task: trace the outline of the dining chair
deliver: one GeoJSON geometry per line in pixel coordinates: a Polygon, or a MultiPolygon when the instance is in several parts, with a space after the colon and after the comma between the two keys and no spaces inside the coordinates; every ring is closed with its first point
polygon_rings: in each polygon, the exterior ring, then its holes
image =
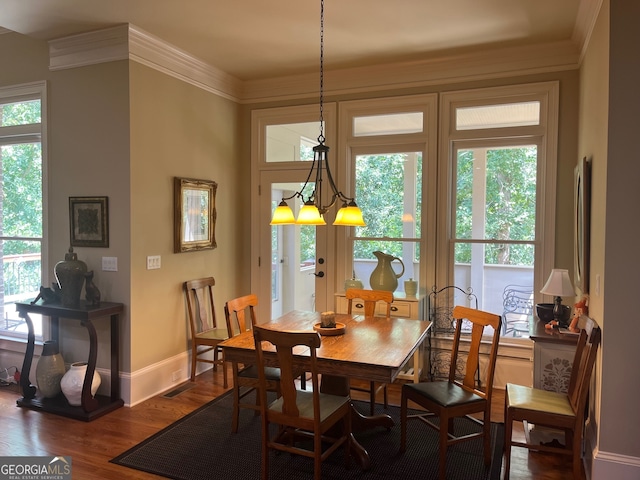
{"type": "Polygon", "coordinates": [[[280,331],[258,326],[253,329],[260,384],[259,392],[261,399],[262,446],[261,451],[262,458],[261,475],[263,480],[267,480],[269,476],[269,453],[270,449],[306,456],[314,459],[314,480],[321,480],[321,463],[343,444],[345,451],[345,465],[349,464],[351,441],[351,403],[349,395],[342,396],[320,393],[316,349],[321,345],[321,336],[315,331],[280,331]],[[267,380],[264,369],[267,365],[266,352],[270,343],[275,349],[277,363],[281,370],[281,390],[282,396],[271,403],[267,405],[267,380]],[[312,387],[311,391],[297,389],[295,381],[296,375],[294,367],[294,348],[302,346],[308,348],[312,387]],[[297,439],[312,439],[312,449],[304,448],[304,445],[296,444],[297,439]],[[269,430],[270,423],[280,426],[272,437],[269,430]],[[323,444],[328,445],[323,452],[323,444]]]}
{"type": "Polygon", "coordinates": [[[228,386],[227,374],[222,351],[219,344],[228,338],[227,329],[218,327],[215,313],[213,293],[215,282],[213,276],[184,282],[183,287],[186,297],[192,342],[191,349],[191,382],[195,381],[196,368],[197,362],[213,364],[213,370],[216,371],[218,364],[223,368],[224,389],[228,386]],[[209,352],[213,352],[213,360],[201,356],[209,352]]]}
{"type": "MultiPolygon", "coordinates": [[[[393,293],[388,291],[359,289],[350,288],[346,290],[345,297],[348,301],[347,313],[352,314],[354,300],[359,299],[363,301],[364,316],[375,316],[376,307],[378,302],[381,301],[386,303],[386,310],[385,317],[390,319],[391,309],[391,304],[393,301],[393,293]]],[[[383,392],[383,402],[385,410],[388,406],[387,385],[385,384],[376,385],[372,380],[367,388],[355,386],[350,387],[352,390],[365,392],[369,393],[370,415],[374,415],[376,395],[381,391],[383,392]]]]}
{"type": "MultiPolygon", "coordinates": [[[[258,392],[259,382],[257,364],[240,365],[236,362],[231,362],[233,378],[233,401],[232,432],[237,433],[240,407],[254,410],[257,416],[260,411],[260,396],[258,392]],[[257,393],[255,403],[242,402],[242,399],[253,392],[257,393]]],[[[230,338],[252,329],[257,324],[255,309],[258,304],[258,298],[254,293],[227,301],[224,307],[228,336],[230,338]]],[[[280,369],[275,367],[265,367],[267,390],[275,392],[280,397],[280,369]]]]}
{"type": "Polygon", "coordinates": [[[406,384],[402,385],[401,402],[401,429],[400,452],[406,451],[407,423],[409,419],[418,419],[439,432],[439,480],[445,480],[447,449],[452,444],[478,437],[483,437],[484,461],[487,466],[491,462],[490,422],[492,389],[501,325],[501,316],[462,306],[456,306],[452,313],[455,325],[448,380],[406,384]],[[480,348],[485,327],[492,327],[492,338],[486,361],[485,382],[484,386],[479,385],[475,377],[480,365],[480,348]],[[455,436],[454,421],[455,417],[465,417],[482,427],[481,431],[466,435],[455,436]],[[407,406],[410,400],[428,411],[409,415],[407,406]],[[463,330],[470,330],[469,344],[461,356],[461,338],[463,330]],[[470,414],[483,413],[483,419],[476,418],[470,414]],[[439,416],[439,425],[429,418],[439,416]],[[456,374],[459,370],[464,375],[459,379],[456,374]],[[464,362],[464,367],[458,364],[464,362]]]}
{"type": "Polygon", "coordinates": [[[576,480],[582,479],[582,442],[588,393],[597,352],[601,339],[601,332],[599,327],[592,325],[590,333],[585,329],[581,330],[573,361],[568,392],[562,393],[508,383],[505,392],[505,480],[509,479],[511,452],[512,445],[544,452],[556,453],[572,456],[573,476],[576,480]],[[565,445],[539,443],[535,444],[513,440],[512,434],[513,422],[523,422],[565,431],[565,445]]]}

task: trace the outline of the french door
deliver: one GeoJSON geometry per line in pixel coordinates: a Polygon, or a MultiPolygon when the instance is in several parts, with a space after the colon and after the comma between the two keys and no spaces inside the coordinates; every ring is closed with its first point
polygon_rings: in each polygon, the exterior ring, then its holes
{"type": "MultiPolygon", "coordinates": [[[[332,226],[270,225],[272,213],[282,198],[290,195],[301,188],[308,174],[308,170],[268,170],[260,173],[260,183],[259,226],[259,267],[258,292],[260,300],[259,313],[261,322],[268,321],[292,310],[324,311],[333,309],[333,280],[335,267],[328,249],[328,232],[332,226]]],[[[296,215],[299,205],[292,199],[288,201],[296,215]]],[[[314,188],[311,183],[306,188],[314,188]]]]}

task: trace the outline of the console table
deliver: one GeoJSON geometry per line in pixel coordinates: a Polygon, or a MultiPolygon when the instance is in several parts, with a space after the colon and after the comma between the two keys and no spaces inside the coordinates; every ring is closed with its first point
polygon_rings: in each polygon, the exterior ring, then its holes
{"type": "Polygon", "coordinates": [[[567,393],[577,343],[578,335],[560,333],[557,329],[547,329],[544,322],[535,317],[530,327],[530,338],[534,343],[534,370],[533,387],[563,393],[567,393]]]}
{"type": "Polygon", "coordinates": [[[124,405],[123,401],[120,397],[119,366],[119,317],[125,307],[122,303],[101,302],[99,306],[91,306],[82,301],[77,308],[65,307],[59,304],[16,303],[16,309],[20,317],[24,319],[28,327],[28,339],[20,381],[23,397],[17,400],[17,406],[45,411],[84,421],[90,421],[124,405]],[[81,406],[71,406],[62,393],[54,398],[44,398],[36,397],[36,388],[29,379],[33,356],[35,336],[32,321],[28,314],[38,314],[51,317],[51,340],[59,341],[59,321],[78,321],[87,329],[89,337],[89,359],[82,390],[81,406]],[[110,396],[97,395],[91,396],[91,385],[97,361],[97,335],[93,321],[110,318],[111,379],[111,389],[110,396]]]}

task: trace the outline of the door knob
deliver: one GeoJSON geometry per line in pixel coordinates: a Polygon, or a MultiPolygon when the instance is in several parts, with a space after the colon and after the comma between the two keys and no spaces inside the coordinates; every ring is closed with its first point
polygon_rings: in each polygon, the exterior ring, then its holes
{"type": "Polygon", "coordinates": [[[313,273],[314,276],[315,274],[315,276],[320,278],[324,277],[324,273],[325,272],[321,271],[317,273],[313,273]]]}

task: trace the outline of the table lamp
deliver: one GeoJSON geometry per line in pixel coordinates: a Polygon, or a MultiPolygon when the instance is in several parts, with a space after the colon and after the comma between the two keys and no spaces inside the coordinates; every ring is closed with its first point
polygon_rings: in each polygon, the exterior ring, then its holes
{"type": "Polygon", "coordinates": [[[565,327],[567,326],[562,318],[563,314],[562,301],[562,296],[575,296],[575,291],[569,276],[568,270],[564,269],[553,269],[546,283],[540,292],[541,293],[547,295],[551,295],[555,297],[555,302],[553,310],[553,315],[554,319],[560,326],[565,327]]]}

